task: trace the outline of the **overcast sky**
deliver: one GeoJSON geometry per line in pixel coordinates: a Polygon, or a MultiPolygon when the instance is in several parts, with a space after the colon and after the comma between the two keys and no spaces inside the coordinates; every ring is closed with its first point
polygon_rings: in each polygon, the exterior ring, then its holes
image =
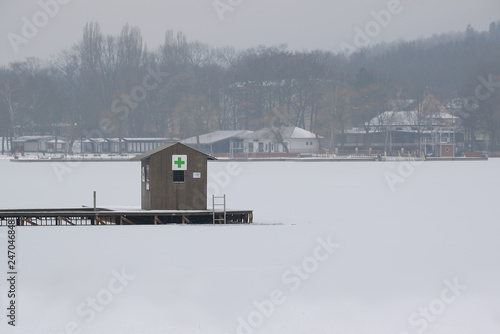
{"type": "Polygon", "coordinates": [[[97,0],[0,0],[0,64],[4,65],[10,62],[33,56],[45,59],[78,42],[81,38],[84,25],[91,21],[99,22],[104,33],[117,34],[126,22],[140,28],[149,49],[155,49],[162,43],[166,29],[183,31],[190,40],[198,40],[214,46],[230,45],[239,49],[260,45],[288,44],[291,49],[302,50],[324,49],[339,52],[343,43],[355,46],[356,28],[364,32],[371,27],[368,37],[371,44],[402,39],[413,39],[451,31],[464,31],[468,23],[478,30],[486,30],[490,22],[500,20],[500,0],[297,0],[97,0]],[[55,13],[50,16],[43,13],[40,3],[50,3],[55,1],[62,2],[57,10],[50,6],[55,13]],[[382,24],[376,23],[373,13],[389,8],[393,11],[391,18],[381,15],[382,24]],[[36,33],[24,27],[36,22],[40,27],[36,33]],[[214,2],[219,2],[219,12],[215,9],[214,2]]]}

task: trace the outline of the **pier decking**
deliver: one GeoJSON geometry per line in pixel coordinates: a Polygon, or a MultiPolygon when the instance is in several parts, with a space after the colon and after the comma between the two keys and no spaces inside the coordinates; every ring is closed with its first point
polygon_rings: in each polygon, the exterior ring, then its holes
{"type": "MultiPolygon", "coordinates": [[[[0,226],[5,226],[14,222],[18,226],[63,226],[92,225],[151,225],[174,224],[212,224],[215,222],[222,223],[224,212],[216,212],[209,210],[114,210],[103,208],[66,208],[64,209],[18,209],[0,210],[0,226]]],[[[253,212],[249,210],[243,210],[239,211],[225,211],[225,224],[247,224],[252,223],[253,217],[253,212]]]]}

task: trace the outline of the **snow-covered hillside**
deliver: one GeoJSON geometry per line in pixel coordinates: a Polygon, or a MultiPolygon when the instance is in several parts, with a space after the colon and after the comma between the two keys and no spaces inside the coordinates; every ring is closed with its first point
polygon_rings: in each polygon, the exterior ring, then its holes
{"type": "MultiPolygon", "coordinates": [[[[500,288],[500,221],[498,209],[500,190],[500,160],[476,162],[428,162],[413,165],[403,162],[209,162],[209,192],[227,193],[229,208],[254,210],[256,224],[251,226],[165,226],[17,227],[18,298],[16,327],[7,325],[7,228],[0,228],[0,333],[295,333],[376,334],[381,333],[496,334],[500,332],[500,288]]],[[[139,207],[140,202],[140,181],[139,164],[134,162],[84,162],[72,165],[57,163],[17,163],[0,160],[0,207],[75,207],[92,204],[92,191],[97,190],[99,206],[139,207]]]]}

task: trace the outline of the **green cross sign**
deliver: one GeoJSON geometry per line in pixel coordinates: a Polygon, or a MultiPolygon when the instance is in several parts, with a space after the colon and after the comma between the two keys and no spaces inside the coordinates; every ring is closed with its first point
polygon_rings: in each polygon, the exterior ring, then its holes
{"type": "Polygon", "coordinates": [[[177,164],[177,167],[180,169],[185,162],[183,161],[181,157],[180,157],[176,160],[178,161],[174,161],[174,164],[177,164]]]}
{"type": "Polygon", "coordinates": [[[187,155],[172,155],[172,170],[187,170],[187,155]]]}

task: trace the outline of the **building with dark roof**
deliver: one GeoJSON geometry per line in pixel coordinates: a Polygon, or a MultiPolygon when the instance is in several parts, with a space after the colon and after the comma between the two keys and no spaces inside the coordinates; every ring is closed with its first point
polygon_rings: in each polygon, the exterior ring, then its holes
{"type": "Polygon", "coordinates": [[[181,141],[184,144],[211,155],[216,154],[228,154],[232,156],[236,153],[244,153],[243,137],[254,132],[247,130],[221,130],[188,138],[181,141]]]}

